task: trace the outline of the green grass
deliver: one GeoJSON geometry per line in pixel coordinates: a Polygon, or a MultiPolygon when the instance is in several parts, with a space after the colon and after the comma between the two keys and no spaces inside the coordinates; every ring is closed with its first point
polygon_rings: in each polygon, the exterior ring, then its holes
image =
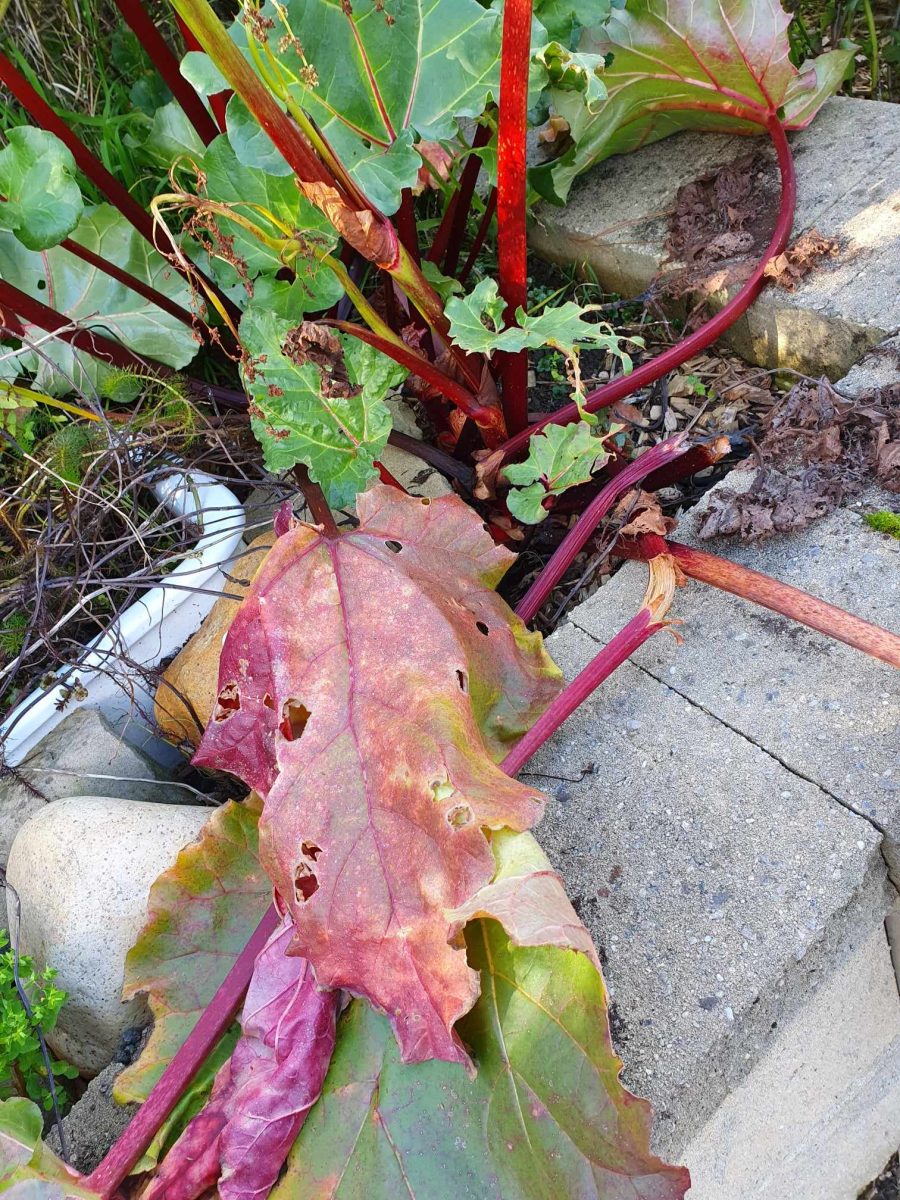
{"type": "Polygon", "coordinates": [[[844,94],[896,102],[900,101],[900,8],[894,0],[787,0],[786,7],[794,13],[788,32],[791,48],[791,60],[796,65],[835,46],[843,39],[852,40],[859,50],[841,89],[844,94]]]}
{"type": "MultiPolygon", "coordinates": [[[[143,204],[147,204],[158,187],[159,170],[149,170],[140,149],[150,129],[152,113],[171,97],[133,33],[123,24],[112,0],[64,0],[60,3],[33,4],[30,0],[11,0],[4,16],[0,16],[0,42],[5,52],[43,98],[99,158],[103,165],[143,204]]],[[[0,128],[6,130],[33,121],[11,98],[0,94],[0,128]]],[[[175,35],[169,5],[150,6],[163,29],[175,35]]],[[[86,198],[96,203],[103,199],[88,180],[80,179],[86,198]]]]}
{"type": "Polygon", "coordinates": [[[879,511],[867,514],[864,518],[867,524],[875,531],[900,539],[900,514],[889,511],[879,511]]]}

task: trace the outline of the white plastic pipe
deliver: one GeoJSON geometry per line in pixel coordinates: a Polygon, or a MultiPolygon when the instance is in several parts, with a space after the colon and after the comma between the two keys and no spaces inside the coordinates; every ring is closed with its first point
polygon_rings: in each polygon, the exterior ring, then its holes
{"type": "Polygon", "coordinates": [[[65,716],[79,708],[99,709],[128,742],[137,745],[166,766],[179,760],[176,751],[154,736],[145,718],[152,713],[152,697],[139,673],[129,674],[121,662],[124,658],[142,667],[152,667],[181,648],[197,629],[228,582],[223,571],[239,553],[246,519],[242,504],[228,488],[202,472],[175,471],[160,476],[152,491],[173,515],[194,518],[202,532],[194,548],[166,577],[166,584],[154,587],[126,610],[108,632],[91,643],[91,651],[75,671],[68,672],[65,683],[47,690],[37,688],[11,712],[0,728],[0,741],[7,764],[16,766],[65,716]]]}

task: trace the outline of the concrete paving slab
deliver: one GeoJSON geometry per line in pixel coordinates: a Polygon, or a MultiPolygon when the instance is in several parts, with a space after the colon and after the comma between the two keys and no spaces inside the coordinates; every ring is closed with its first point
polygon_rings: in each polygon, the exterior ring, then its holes
{"type": "Polygon", "coordinates": [[[804,1007],[777,1028],[759,1062],[682,1153],[692,1177],[691,1200],[855,1200],[862,1188],[878,1174],[900,1143],[900,1003],[884,930],[877,928],[848,951],[804,1007]]]}
{"type": "MultiPolygon", "coordinates": [[[[672,637],[655,637],[632,657],[638,668],[748,738],[798,778],[813,781],[839,803],[852,808],[885,830],[885,849],[900,883],[900,682],[895,669],[762,608],[701,583],[691,582],[677,594],[671,614],[679,620],[684,643],[678,646],[672,637]]],[[[698,540],[695,529],[712,492],[684,518],[674,536],[794,585],[895,631],[900,631],[900,541],[869,529],[861,514],[897,501],[875,492],[815,523],[804,531],[749,545],[734,539],[698,540]]],[[[608,640],[637,609],[646,583],[646,567],[627,563],[610,582],[572,612],[570,620],[602,643],[608,640]]],[[[725,484],[733,489],[749,486],[753,471],[732,471],[725,484]]]]}
{"type": "MultiPolygon", "coordinates": [[[[813,228],[841,243],[841,253],[816,267],[791,293],[771,286],[727,336],[733,347],[749,360],[770,368],[787,367],[817,376],[824,371],[834,380],[845,374],[869,347],[900,330],[900,127],[895,104],[837,97],[829,100],[810,128],[791,137],[797,172],[798,199],[792,237],[813,228]]],[[[774,165],[772,150],[764,141],[720,135],[684,133],[603,163],[577,182],[565,208],[540,205],[530,239],[535,251],[556,262],[589,266],[606,288],[630,297],[644,293],[663,266],[667,219],[680,186],[746,153],[753,145],[774,165]]],[[[665,271],[678,269],[682,264],[666,264],[665,271]]],[[[728,297],[724,292],[715,297],[720,304],[728,297]]]]}
{"type": "MultiPolygon", "coordinates": [[[[555,798],[537,832],[602,953],[612,997],[614,1037],[625,1060],[627,1085],[654,1101],[657,1111],[658,1151],[677,1154],[761,1057],[776,1026],[804,1002],[847,943],[878,927],[893,899],[875,826],[836,803],[816,785],[796,775],[765,750],[662,682],[629,662],[574,715],[528,767],[528,775],[555,798]]],[[[550,651],[570,678],[598,651],[599,642],[571,623],[550,639],[550,651]]]]}

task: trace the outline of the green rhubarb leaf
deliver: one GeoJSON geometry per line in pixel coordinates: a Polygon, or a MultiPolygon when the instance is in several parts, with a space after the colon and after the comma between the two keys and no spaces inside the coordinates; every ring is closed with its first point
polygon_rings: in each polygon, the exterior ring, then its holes
{"type": "Polygon", "coordinates": [[[228,82],[208,55],[201,51],[188,51],[181,59],[180,72],[201,97],[208,97],[230,89],[228,82]]]}
{"type": "Polygon", "coordinates": [[[272,175],[260,169],[246,166],[238,160],[227,136],[223,135],[215,139],[206,150],[202,162],[204,182],[202,191],[209,200],[226,205],[240,218],[251,221],[266,237],[280,241],[289,236],[293,239],[291,246],[282,250],[266,244],[236,221],[224,215],[215,218],[222,233],[233,240],[233,250],[251,278],[261,273],[279,271],[287,262],[296,263],[296,270],[309,281],[322,270],[331,275],[319,262],[322,255],[331,251],[337,245],[337,236],[329,220],[301,194],[292,177],[272,175]]]}
{"type": "Polygon", "coordinates": [[[241,341],[249,357],[243,365],[243,378],[252,400],[251,425],[263,448],[267,469],[278,472],[304,462],[313,480],[321,485],[332,507],[349,505],[376,473],[375,461],[386,444],[392,419],[384,400],[390,389],[398,385],[407,372],[383,354],[347,335],[337,335],[317,325],[328,346],[314,348],[311,356],[295,341],[301,313],[289,318],[279,317],[262,301],[252,302],[239,325],[241,341]],[[289,339],[294,339],[289,354],[284,351],[289,339]]]}
{"type": "Polygon", "coordinates": [[[580,40],[578,53],[612,58],[603,75],[609,98],[592,106],[584,93],[561,86],[550,90],[550,101],[556,113],[568,122],[572,145],[560,158],[531,170],[531,182],[543,196],[563,204],[575,176],[609,156],[630,151],[684,129],[761,134],[766,120],[783,108],[788,129],[804,128],[839,85],[854,49],[847,43],[797,70],[790,62],[787,29],[791,17],[776,0],[765,5],[753,0],[630,0],[627,9],[614,10],[604,30],[588,30],[580,40]]]}
{"type": "MultiPolygon", "coordinates": [[[[27,250],[12,234],[0,232],[0,277],[15,280],[18,287],[36,299],[49,304],[84,329],[93,330],[152,360],[179,369],[187,366],[199,349],[194,330],[146,299],[58,245],[40,253],[27,250]]],[[[72,236],[82,246],[148,284],[190,311],[192,299],[188,284],[156,250],[109,204],[86,209],[72,236]]],[[[44,331],[25,325],[26,337],[42,341],[40,355],[24,348],[11,354],[20,371],[34,371],[37,389],[58,396],[74,389],[92,391],[109,373],[109,368],[60,339],[47,340],[44,331]]]]}
{"type": "MultiPolygon", "coordinates": [[[[268,31],[254,25],[266,40],[253,48],[290,98],[312,118],[360,188],[376,206],[389,215],[398,208],[402,189],[414,185],[423,160],[413,148],[413,140],[457,137],[460,117],[479,117],[499,86],[500,14],[474,0],[423,0],[419,3],[384,3],[380,0],[358,0],[342,5],[326,0],[288,0],[284,7],[268,2],[261,9],[261,20],[274,23],[268,31]]],[[[231,139],[241,161],[266,168],[275,148],[231,139]]],[[[247,31],[236,21],[230,34],[253,62],[255,56],[247,48],[247,31]]],[[[228,129],[232,134],[232,113],[228,113],[228,129]]]]}
{"type": "MultiPolygon", "coordinates": [[[[522,350],[549,347],[559,350],[568,360],[573,399],[581,408],[582,392],[578,354],[580,349],[589,347],[603,350],[618,357],[626,373],[632,370],[632,361],[609,324],[586,321],[586,314],[596,311],[596,306],[580,306],[570,301],[556,307],[545,307],[535,314],[528,314],[520,307],[515,314],[517,324],[502,329],[503,303],[494,280],[485,277],[468,296],[451,298],[446,304],[445,311],[449,321],[452,340],[463,349],[490,357],[494,351],[514,353],[522,350]]],[[[594,425],[598,419],[582,411],[582,420],[594,425]]],[[[641,345],[640,339],[634,338],[633,343],[641,345]]]]}
{"type": "Polygon", "coordinates": [[[161,875],[151,887],[148,902],[148,920],[125,961],[124,997],[146,993],[154,1019],[152,1035],[140,1058],[117,1077],[113,1094],[120,1103],[143,1102],[178,1048],[183,1043],[265,913],[271,897],[271,883],[258,861],[257,824],[261,803],[253,796],[243,803],[230,802],[213,812],[197,840],[180,851],[174,865],[161,875]]]}
{"type": "Polygon", "coordinates": [[[631,365],[630,360],[621,347],[620,340],[606,323],[593,323],[585,319],[585,315],[596,310],[596,306],[581,306],[569,301],[557,307],[545,307],[535,314],[530,314],[519,308],[516,313],[516,324],[505,329],[501,328],[504,305],[495,280],[485,277],[468,296],[451,298],[446,306],[452,340],[465,350],[490,355],[495,351],[513,352],[550,346],[572,357],[578,348],[591,347],[601,348],[619,355],[628,371],[631,365]]]}
{"type": "Polygon", "coordinates": [[[602,78],[606,62],[604,55],[572,51],[558,41],[552,41],[537,50],[533,58],[545,68],[550,85],[558,91],[572,91],[580,94],[589,112],[594,112],[607,94],[602,78]]]}
{"type": "Polygon", "coordinates": [[[32,126],[20,126],[7,131],[7,144],[0,153],[0,229],[11,231],[28,250],[39,251],[57,245],[76,228],[84,208],[80,187],[75,177],[76,165],[71,152],[55,135],[32,126]]]}
{"type": "MultiPolygon", "coordinates": [[[[573,38],[582,28],[597,28],[607,20],[613,6],[608,0],[537,0],[534,4],[534,16],[540,21],[550,38],[569,46],[573,38]]],[[[624,0],[618,0],[614,7],[624,7],[624,0]]]]}
{"type": "Polygon", "coordinates": [[[662,1164],[649,1150],[649,1106],[625,1092],[618,1079],[621,1064],[612,1049],[606,1017],[606,996],[601,974],[586,955],[554,946],[515,946],[497,920],[474,920],[465,931],[470,965],[481,973],[481,995],[472,1011],[456,1026],[476,1062],[477,1074],[471,1079],[460,1066],[437,1061],[404,1066],[387,1019],[355,1000],[339,1025],[337,1046],[320,1100],[312,1110],[289,1157],[287,1171],[272,1193],[272,1200],[395,1200],[455,1200],[463,1195],[485,1200],[560,1200],[564,1197],[650,1197],[671,1200],[684,1196],[688,1173],[662,1164]]]}
{"type": "Polygon", "coordinates": [[[90,1200],[97,1200],[97,1193],[86,1187],[83,1178],[70,1169],[42,1143],[43,1117],[38,1107],[32,1101],[19,1097],[14,1097],[0,1102],[0,1193],[7,1192],[18,1200],[64,1200],[68,1197],[90,1200]]]}
{"type": "Polygon", "coordinates": [[[195,162],[200,162],[204,154],[205,144],[176,100],[159,107],[154,113],[150,130],[140,148],[141,155],[151,163],[167,171],[175,162],[186,159],[195,162]]]}
{"type": "Polygon", "coordinates": [[[522,462],[508,465],[503,469],[503,475],[513,486],[505,499],[511,514],[528,525],[543,521],[547,514],[542,502],[550,496],[559,496],[569,488],[588,482],[594,469],[609,457],[601,439],[594,435],[591,426],[584,422],[575,422],[566,426],[548,425],[544,431],[530,440],[528,457],[522,462]]]}
{"type": "Polygon", "coordinates": [[[236,94],[229,99],[226,111],[226,125],[229,141],[239,161],[247,166],[259,169],[275,176],[293,176],[293,171],[241,98],[236,94]]]}

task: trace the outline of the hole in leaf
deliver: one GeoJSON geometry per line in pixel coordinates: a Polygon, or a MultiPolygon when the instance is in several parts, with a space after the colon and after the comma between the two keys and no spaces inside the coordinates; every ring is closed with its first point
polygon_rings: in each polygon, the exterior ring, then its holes
{"type": "Polygon", "coordinates": [[[476,622],[476,627],[479,632],[485,636],[489,635],[489,628],[487,624],[480,620],[476,622]]]}
{"type": "Polygon", "coordinates": [[[315,863],[321,853],[321,848],[313,842],[305,841],[301,845],[301,852],[304,857],[315,863]]]}
{"type": "Polygon", "coordinates": [[[273,709],[275,708],[274,701],[270,694],[266,693],[263,697],[263,704],[266,708],[273,709]]]}
{"type": "Polygon", "coordinates": [[[296,899],[301,903],[308,901],[317,890],[319,886],[318,879],[306,863],[300,863],[296,869],[294,882],[296,899]]]}
{"type": "Polygon", "coordinates": [[[473,814],[471,808],[466,804],[461,804],[455,806],[448,811],[446,818],[449,825],[456,830],[464,828],[472,822],[473,818],[473,814]]]}
{"type": "Polygon", "coordinates": [[[216,705],[213,716],[213,720],[220,723],[225,721],[241,708],[240,695],[237,685],[232,683],[222,688],[217,698],[216,705]]]}
{"type": "Polygon", "coordinates": [[[453,784],[448,780],[436,780],[431,783],[431,787],[433,798],[436,803],[442,804],[450,798],[456,790],[453,784]]]}
{"type": "Polygon", "coordinates": [[[39,279],[37,283],[38,290],[46,290],[47,284],[45,280],[39,279]]]}
{"type": "Polygon", "coordinates": [[[389,540],[385,542],[386,547],[394,553],[400,553],[403,547],[401,543],[395,540],[389,540]]]}
{"type": "Polygon", "coordinates": [[[425,497],[424,497],[420,499],[423,506],[428,506],[431,502],[429,498],[425,497]]]}
{"type": "Polygon", "coordinates": [[[467,675],[463,670],[457,669],[456,674],[458,685],[461,691],[466,695],[467,689],[467,675]]]}
{"type": "Polygon", "coordinates": [[[279,729],[286,741],[295,741],[300,738],[311,715],[310,711],[296,699],[289,699],[284,702],[282,709],[282,718],[279,729]]]}

